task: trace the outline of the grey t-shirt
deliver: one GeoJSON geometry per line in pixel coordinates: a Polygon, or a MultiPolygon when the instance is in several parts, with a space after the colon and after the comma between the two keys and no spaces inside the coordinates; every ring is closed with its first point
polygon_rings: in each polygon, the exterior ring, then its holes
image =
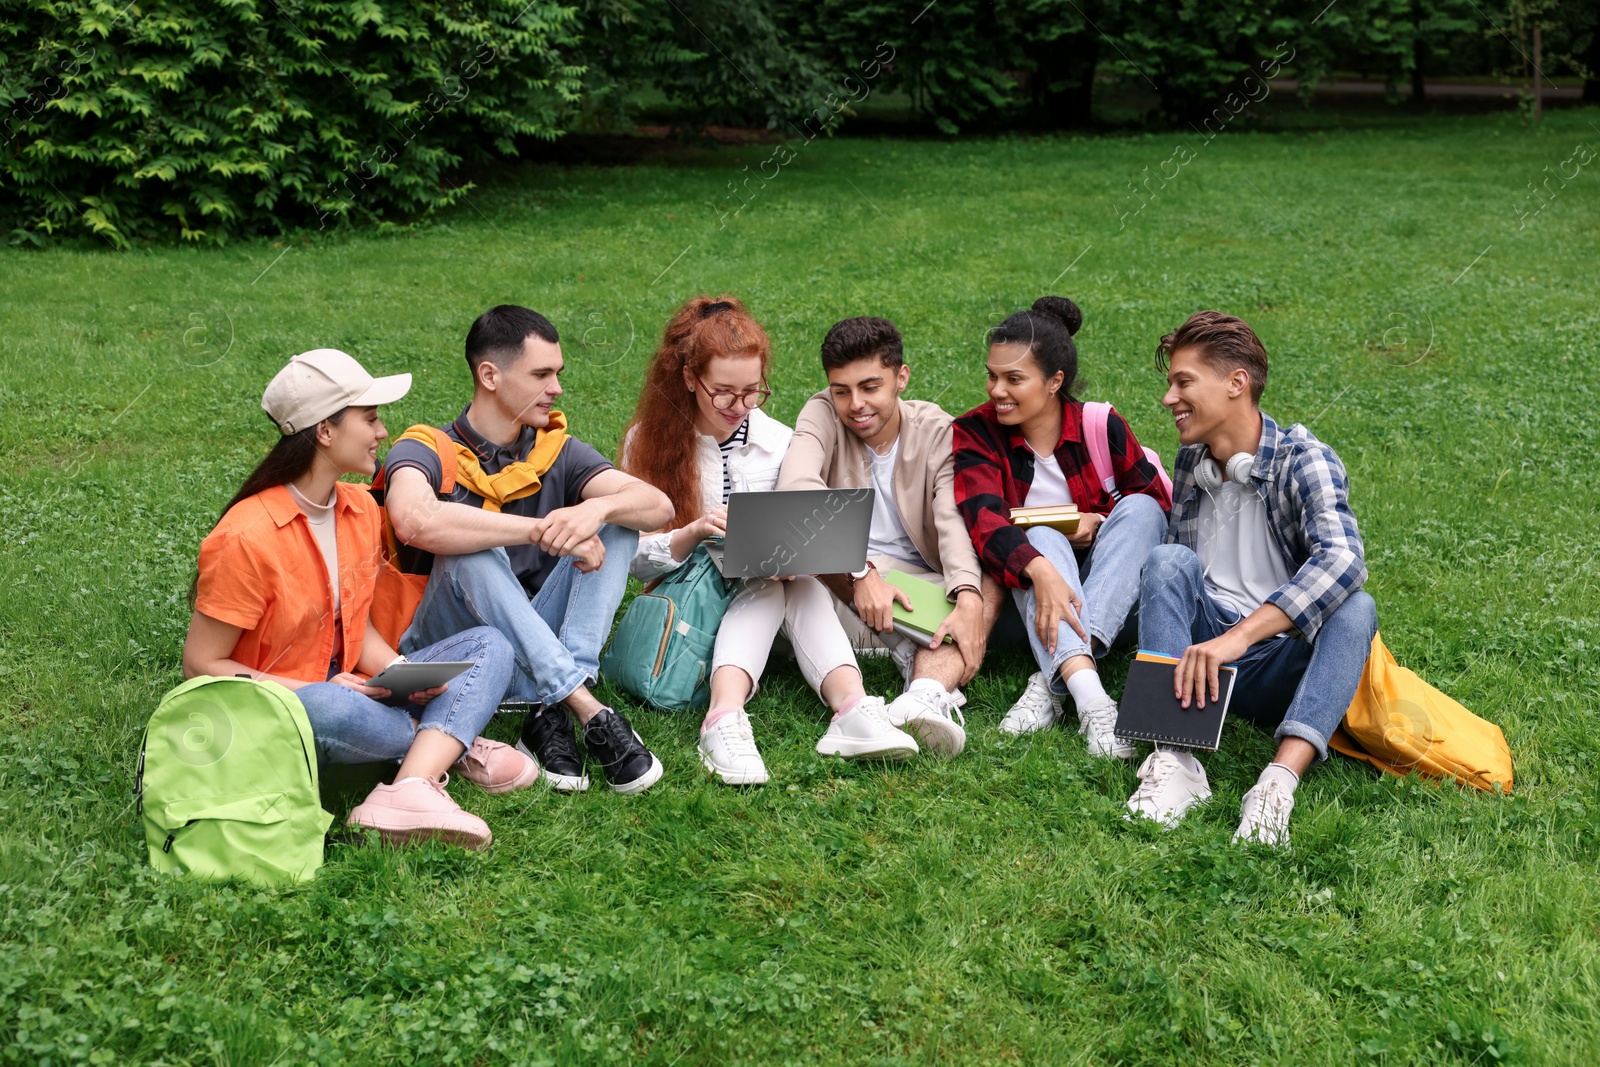
{"type": "MultiPolygon", "coordinates": [[[[595,448],[569,434],[552,468],[540,478],[540,491],[504,505],[503,513],[541,519],[553,511],[580,503],[583,489],[594,476],[613,467],[595,448]]],[[[485,474],[496,474],[510,464],[524,459],[532,452],[540,431],[525,426],[510,446],[502,447],[480,436],[468,422],[470,404],[453,423],[443,429],[452,439],[473,449],[485,474]]],[[[385,462],[385,480],[391,484],[396,471],[409,467],[422,471],[436,495],[442,482],[442,468],[438,454],[422,442],[402,440],[389,450],[385,462]]],[[[530,598],[539,591],[560,559],[531,544],[508,546],[511,567],[530,598]]],[[[402,545],[400,565],[409,572],[426,573],[431,566],[431,555],[402,545]]],[[[448,499],[480,508],[484,499],[458,483],[448,499]]]]}

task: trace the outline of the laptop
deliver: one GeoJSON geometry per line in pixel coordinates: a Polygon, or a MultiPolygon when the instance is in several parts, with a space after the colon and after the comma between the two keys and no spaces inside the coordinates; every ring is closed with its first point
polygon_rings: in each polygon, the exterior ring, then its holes
{"type": "Polygon", "coordinates": [[[735,492],[729,496],[725,538],[705,545],[714,565],[725,578],[774,578],[801,575],[850,573],[861,570],[865,565],[875,491],[870,488],[735,492]]]}

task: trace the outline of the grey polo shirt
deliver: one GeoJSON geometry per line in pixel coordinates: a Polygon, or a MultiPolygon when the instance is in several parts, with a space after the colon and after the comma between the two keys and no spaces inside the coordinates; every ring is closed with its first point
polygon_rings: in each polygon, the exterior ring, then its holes
{"type": "MultiPolygon", "coordinates": [[[[584,487],[596,475],[614,466],[597,450],[569,434],[552,468],[540,478],[540,491],[504,505],[503,513],[535,518],[546,517],[550,512],[580,503],[584,487]]],[[[470,404],[452,424],[443,428],[449,437],[473,450],[485,474],[496,474],[510,464],[525,459],[532,452],[540,431],[524,426],[515,441],[503,448],[481,436],[468,422],[470,404]]],[[[410,467],[421,471],[437,496],[443,478],[439,454],[422,442],[403,440],[390,449],[385,460],[386,483],[391,484],[397,471],[410,467]]],[[[511,566],[530,598],[538,592],[560,559],[529,543],[507,547],[511,566]]],[[[426,573],[431,569],[432,555],[401,545],[401,566],[410,573],[426,573]]],[[[458,483],[448,499],[481,508],[484,499],[458,483]]]]}

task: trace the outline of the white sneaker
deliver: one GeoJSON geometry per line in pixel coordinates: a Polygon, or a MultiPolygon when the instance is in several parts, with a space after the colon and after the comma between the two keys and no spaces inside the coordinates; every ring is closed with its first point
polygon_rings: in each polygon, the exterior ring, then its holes
{"type": "Polygon", "coordinates": [[[920,687],[907,690],[885,708],[885,718],[892,725],[912,735],[927,749],[941,756],[954,757],[963,750],[965,742],[964,717],[955,704],[953,696],[940,687],[920,687]]]}
{"type": "Polygon", "coordinates": [[[1157,749],[1147,757],[1137,772],[1141,784],[1129,798],[1127,805],[1131,815],[1148,817],[1168,828],[1176,825],[1188,810],[1210,798],[1211,794],[1203,767],[1196,774],[1189,771],[1173,752],[1157,749]]]}
{"type": "Polygon", "coordinates": [[[703,765],[725,784],[736,785],[764,785],[770,777],[754,740],[751,726],[746,711],[740,710],[723,716],[708,729],[703,729],[700,734],[698,748],[703,765]]]}
{"type": "Polygon", "coordinates": [[[1286,849],[1290,846],[1288,824],[1294,804],[1293,794],[1284,790],[1278,782],[1270,780],[1264,783],[1259,782],[1244,795],[1241,805],[1241,822],[1233,838],[1234,842],[1253,842],[1286,849]]]}
{"type": "Polygon", "coordinates": [[[816,746],[818,753],[852,759],[860,758],[907,759],[920,751],[916,740],[890,723],[885,716],[885,703],[882,697],[864,696],[849,713],[833,720],[816,746]]]}
{"type": "Polygon", "coordinates": [[[1097,757],[1124,759],[1133,758],[1137,753],[1136,747],[1131,743],[1118,738],[1115,733],[1118,711],[1118,704],[1109,696],[1089,702],[1088,706],[1079,708],[1079,733],[1086,738],[1089,755],[1097,757]]]}
{"type": "Polygon", "coordinates": [[[1029,679],[1025,690],[1020,699],[1013,705],[999,725],[1001,731],[1016,736],[1021,736],[1043,730],[1053,726],[1062,713],[1061,698],[1051,693],[1047,686],[1043,672],[1035,672],[1029,679]]]}

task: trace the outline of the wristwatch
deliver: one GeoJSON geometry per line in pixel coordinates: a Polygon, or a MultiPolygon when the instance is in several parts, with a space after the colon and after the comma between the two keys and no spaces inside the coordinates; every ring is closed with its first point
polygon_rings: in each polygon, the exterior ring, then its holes
{"type": "Polygon", "coordinates": [[[857,572],[850,572],[848,576],[853,584],[858,581],[866,577],[869,572],[876,569],[875,564],[869,559],[864,566],[857,572]]]}

